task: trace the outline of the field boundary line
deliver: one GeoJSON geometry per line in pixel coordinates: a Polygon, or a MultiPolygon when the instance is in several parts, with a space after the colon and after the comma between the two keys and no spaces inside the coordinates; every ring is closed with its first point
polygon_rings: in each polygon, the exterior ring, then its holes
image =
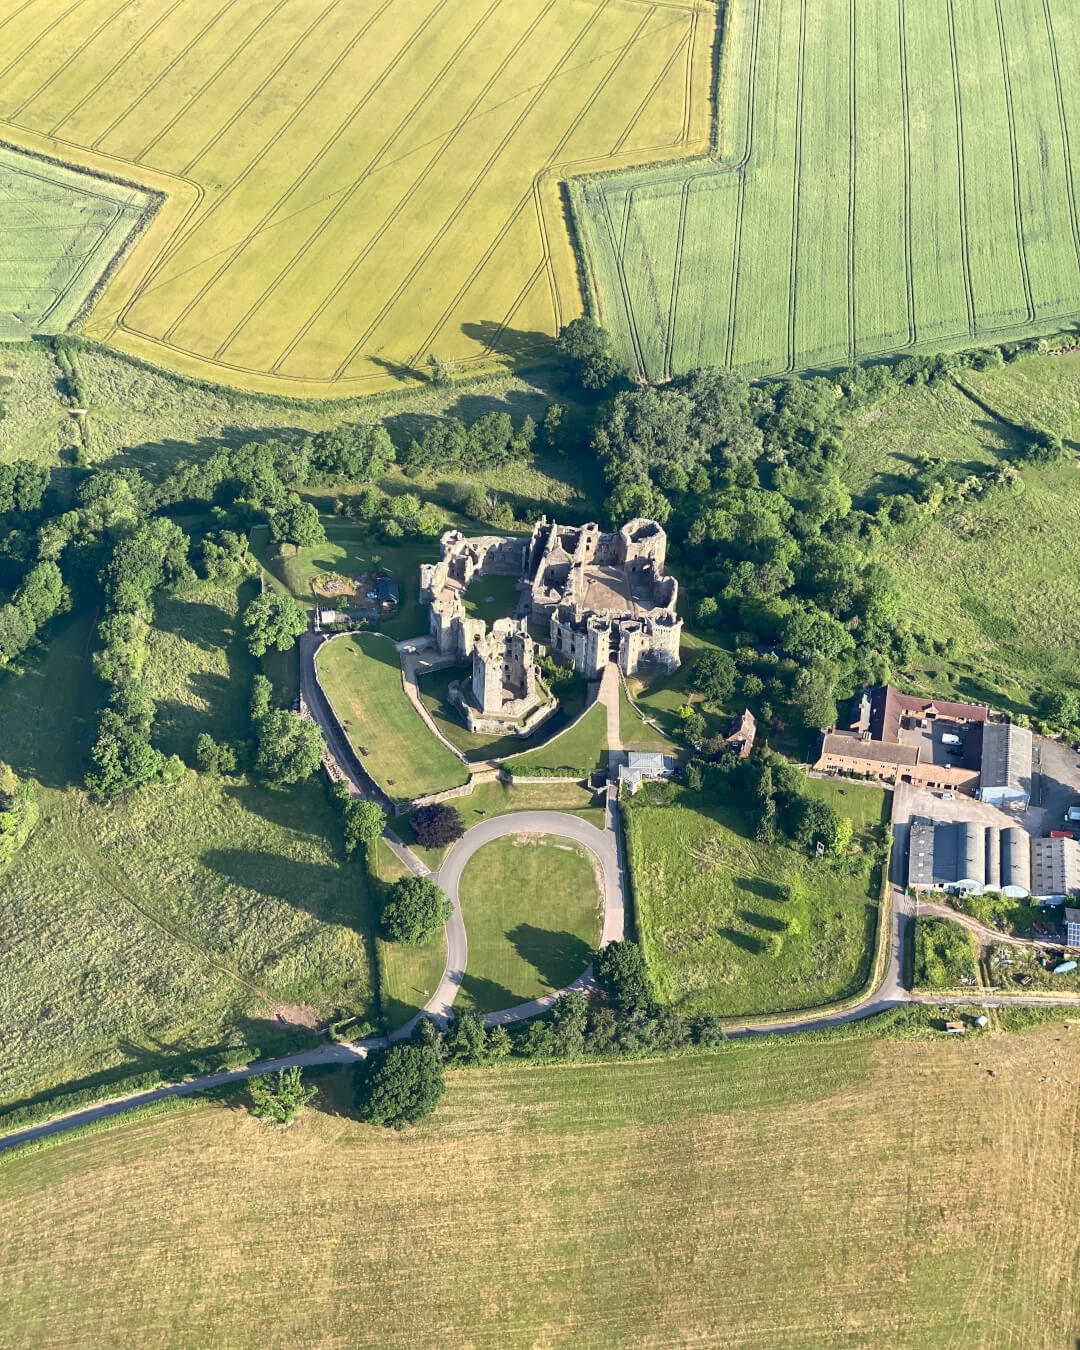
{"type": "MultiPolygon", "coordinates": [[[[253,302],[218,351],[223,353],[258,310],[283,282],[289,273],[305,255],[352,198],[376,167],[381,156],[399,135],[443,76],[446,70],[466,44],[462,44],[440,70],[403,118],[399,121],[361,172],[352,182],[328,196],[338,195],[339,199],[320,223],[308,236],[253,302]]],[[[400,48],[359,103],[362,108],[377,91],[450,0],[440,0],[400,48]]],[[[272,369],[267,374],[276,374],[272,369]]]]}
{"type": "Polygon", "coordinates": [[[1024,223],[1014,103],[1005,30],[1000,0],[994,0],[995,15],[998,35],[1009,133],[1016,244],[1024,292],[1028,324],[1035,321],[1035,310],[1033,305],[1029,271],[1024,240],[1024,223]]]}
{"type": "Polygon", "coordinates": [[[9,120],[14,122],[32,102],[38,98],[45,90],[75,62],[81,57],[86,50],[113,22],[127,6],[129,0],[121,0],[120,5],[107,16],[68,56],[59,66],[52,70],[43,82],[9,114],[9,120]]]}
{"type": "MultiPolygon", "coordinates": [[[[411,359],[412,364],[416,365],[433,342],[453,311],[489,262],[494,253],[516,222],[531,196],[536,204],[542,249],[541,267],[548,271],[555,318],[560,327],[561,312],[539,182],[550,172],[559,172],[558,159],[584,119],[589,113],[658,7],[651,5],[647,13],[620,49],[615,59],[602,75],[593,91],[582,105],[541,168],[534,175],[529,189],[517,203],[484,252],[411,359]]],[[[494,336],[505,330],[534,283],[535,271],[506,312],[494,336]]],[[[494,350],[490,344],[485,350],[490,353],[494,350]]]]}
{"type": "Polygon", "coordinates": [[[954,5],[953,0],[944,0],[948,24],[950,55],[954,98],[956,149],[957,153],[959,222],[961,235],[961,259],[968,315],[968,336],[974,340],[976,334],[976,311],[972,286],[970,255],[968,237],[966,174],[963,121],[962,98],[959,80],[959,70],[954,5]]]}
{"type": "MultiPolygon", "coordinates": [[[[305,338],[388,231],[478,109],[492,88],[553,8],[555,0],[549,1],[519,36],[453,126],[439,139],[432,155],[346,268],[270,366],[270,374],[277,374],[279,367],[305,338]]],[[[431,92],[459,58],[480,28],[501,1],[496,0],[442,68],[385,141],[323,225],[327,224],[342,209],[371,174],[375,172],[383,155],[427,102],[431,92]]],[[[298,256],[303,256],[322,229],[305,242],[298,256]]],[[[337,378],[336,371],[330,378],[337,378]]]]}
{"type": "Polygon", "coordinates": [[[800,0],[799,34],[792,197],[792,217],[789,253],[788,361],[786,370],[793,371],[796,364],[797,322],[797,282],[799,249],[798,242],[800,215],[800,202],[805,84],[805,44],[807,9],[807,0],[800,0]]]}
{"type": "Polygon", "coordinates": [[[1048,38],[1062,141],[1072,231],[1077,263],[1080,269],[1080,227],[1072,164],[1071,145],[1061,77],[1059,60],[1050,4],[1050,0],[1043,0],[1044,19],[1048,38]]]}
{"type": "MultiPolygon", "coordinates": [[[[334,77],[376,20],[393,4],[395,0],[382,0],[381,4],[338,53],[312,87],[294,107],[285,121],[220,195],[199,223],[199,228],[247,179],[276,147],[281,139],[307,110],[311,103],[334,77]]],[[[227,256],[184,307],[164,334],[169,338],[177,327],[186,320],[211,288],[268,220],[336,139],[337,133],[318,152],[298,178],[294,178],[289,187],[240,242],[225,250],[227,256]]],[[[355,105],[352,116],[356,115],[359,106],[355,105]]]]}
{"type": "Polygon", "coordinates": [[[4,67],[0,68],[0,83],[14,67],[20,64],[24,57],[40,42],[67,18],[81,7],[88,0],[75,0],[74,4],[60,14],[8,62],[4,67]]]}
{"type": "Polygon", "coordinates": [[[118,59],[92,88],[70,108],[51,128],[50,134],[56,134],[64,124],[81,110],[117,72],[122,66],[186,0],[173,0],[172,4],[158,16],[154,22],[118,59]]]}
{"type": "MultiPolygon", "coordinates": [[[[612,0],[602,0],[545,79],[535,89],[528,102],[481,167],[462,197],[372,321],[368,325],[345,358],[333,372],[337,379],[344,373],[372,334],[418,273],[468,204],[498,159],[539,102],[562,72],[564,67],[594,28],[612,0]]],[[[338,283],[338,290],[343,289],[359,266],[359,260],[338,283]]],[[[439,152],[439,157],[448,148],[449,140],[439,152]]],[[[485,88],[489,90],[494,81],[494,76],[485,88]]],[[[372,240],[368,251],[376,241],[372,240]]]]}
{"type": "Polygon", "coordinates": [[[904,152],[904,226],[905,282],[908,312],[908,346],[913,345],[917,340],[917,335],[913,259],[913,237],[911,123],[906,24],[906,0],[897,0],[898,12],[899,54],[904,152]]]}
{"type": "MultiPolygon", "coordinates": [[[[552,303],[554,325],[557,332],[562,326],[562,309],[557,277],[555,272],[550,236],[543,198],[543,185],[553,171],[557,172],[558,166],[552,165],[549,159],[549,165],[534,174],[532,187],[546,271],[552,303]]],[[[657,4],[649,4],[645,9],[643,17],[602,79],[597,92],[603,90],[623,63],[628,53],[644,31],[651,19],[658,11],[657,4]]],[[[521,297],[505,315],[498,333],[506,329],[528,290],[521,292],[521,297]]],[[[571,227],[571,221],[566,221],[567,229],[570,236],[571,249],[575,247],[574,231],[571,227]]],[[[579,298],[583,288],[579,283],[579,298]]],[[[429,333],[428,343],[433,339],[429,333]]],[[[565,145],[566,137],[560,144],[565,145]]]]}
{"type": "Polygon", "coordinates": [[[853,367],[856,359],[856,188],[857,162],[856,17],[856,0],[849,0],[849,57],[848,72],[849,94],[849,162],[847,262],[848,300],[848,361],[853,367]]]}
{"type": "MultiPolygon", "coordinates": [[[[279,0],[241,40],[238,46],[229,53],[192,95],[188,97],[172,116],[133,157],[135,163],[141,163],[150,150],[183,118],[191,107],[239,54],[245,49],[252,39],[277,13],[288,0],[279,0]]],[[[96,139],[95,146],[105,140],[172,72],[192,52],[215,25],[239,0],[228,0],[203,26],[96,139]]]]}

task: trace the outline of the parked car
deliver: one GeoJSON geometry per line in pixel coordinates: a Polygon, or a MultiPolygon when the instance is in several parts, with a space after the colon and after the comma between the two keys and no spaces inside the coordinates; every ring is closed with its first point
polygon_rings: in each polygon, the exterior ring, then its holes
{"type": "Polygon", "coordinates": [[[939,794],[941,799],[946,800],[953,800],[955,796],[954,792],[948,791],[943,791],[939,794]]]}

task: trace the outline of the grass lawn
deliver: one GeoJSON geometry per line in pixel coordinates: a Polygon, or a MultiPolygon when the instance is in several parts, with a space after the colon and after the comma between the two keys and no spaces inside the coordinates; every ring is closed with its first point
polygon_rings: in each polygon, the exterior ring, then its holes
{"type": "MultiPolygon", "coordinates": [[[[101,687],[90,671],[93,616],[80,610],[55,625],[47,648],[32,654],[22,672],[0,676],[0,744],[18,772],[33,774],[40,782],[41,820],[31,840],[4,871],[0,888],[0,920],[5,936],[5,978],[0,984],[0,1101],[11,1104],[61,1086],[103,1084],[148,1069],[173,1074],[195,1060],[209,1067],[244,1049],[274,1051],[297,1035],[275,1021],[278,1010],[302,1024],[343,1012],[367,1016],[374,1006],[372,922],[362,870],[342,858],[339,820],[318,780],[278,793],[244,781],[206,779],[191,772],[176,787],[147,787],[110,806],[97,806],[76,786],[94,731],[101,687]]],[[[159,616],[168,626],[153,636],[145,676],[162,709],[161,735],[184,753],[200,729],[225,738],[247,730],[241,716],[249,673],[236,639],[237,594],[224,588],[198,588],[189,595],[163,601],[159,616]]]]}
{"type": "Polygon", "coordinates": [[[464,765],[432,735],[403,691],[398,656],[392,643],[379,635],[345,634],[326,643],[319,649],[316,659],[319,679],[353,746],[366,768],[392,799],[407,800],[465,783],[467,775],[464,765]]]}
{"type": "Polygon", "coordinates": [[[420,678],[419,685],[421,698],[439,728],[448,739],[471,760],[500,758],[522,752],[523,748],[545,742],[567,726],[582,710],[587,691],[586,681],[579,679],[559,683],[555,691],[559,704],[557,711],[528,738],[470,732],[463,722],[461,714],[448,698],[448,688],[452,681],[470,678],[471,666],[455,666],[434,671],[420,678]]]}
{"type": "Polygon", "coordinates": [[[398,1135],[350,1119],[351,1078],[321,1078],[318,1102],[287,1131],[270,1130],[232,1104],[200,1104],[67,1140],[0,1165],[0,1222],[7,1237],[9,1277],[0,1286],[0,1338],[12,1350],[58,1345],[80,1350],[107,1344],[244,1345],[300,1350],[333,1344],[347,1325],[351,1345],[401,1350],[469,1344],[479,1350],[714,1343],[781,1350],[957,1350],[1060,1350],[1075,1338],[1075,1272],[1080,1250],[1071,1179],[1080,1093],[1080,1046],[1058,1024],[969,1042],[848,1040],[730,1043],[714,1053],[642,1062],[502,1066],[449,1073],[447,1093],[435,1117],[398,1135]],[[1058,1178],[1049,1179],[1039,1159],[1057,1159],[1058,1178]],[[438,1240],[439,1260],[416,1260],[438,1240]]]}
{"type": "Polygon", "coordinates": [[[583,847],[558,837],[523,834],[495,840],[479,850],[464,868],[459,891],[468,940],[468,960],[459,998],[462,1004],[488,1012],[503,1009],[561,988],[579,976],[590,962],[601,935],[603,900],[597,875],[598,865],[583,847]]]}
{"type": "Polygon", "coordinates": [[[535,750],[514,756],[506,761],[506,768],[516,776],[527,777],[536,773],[569,777],[587,777],[597,770],[606,768],[607,752],[606,709],[597,701],[574,726],[535,750]]]}
{"type": "Polygon", "coordinates": [[[490,628],[497,618],[512,617],[521,593],[517,577],[492,574],[478,577],[466,588],[463,598],[466,613],[473,618],[483,619],[490,628]]]}
{"type": "MultiPolygon", "coordinates": [[[[601,797],[582,785],[563,782],[512,784],[496,781],[477,784],[471,794],[455,799],[450,803],[459,813],[466,830],[486,818],[514,811],[541,809],[563,810],[580,816],[602,829],[605,812],[601,797]]],[[[425,849],[416,845],[410,826],[411,816],[395,820],[393,827],[417,852],[430,868],[437,869],[446,855],[447,849],[425,849]]]]}
{"type": "Polygon", "coordinates": [[[680,748],[645,722],[630,702],[624,690],[620,684],[619,731],[623,749],[638,751],[659,751],[667,753],[677,753],[680,748]]]}
{"type": "Polygon", "coordinates": [[[782,842],[766,846],[752,841],[752,816],[720,793],[697,793],[672,785],[647,786],[626,804],[624,819],[639,934],[661,998],[690,1012],[741,1014],[811,1007],[857,992],[869,973],[878,910],[879,870],[870,863],[871,834],[881,836],[886,796],[880,789],[852,785],[837,799],[835,785],[811,780],[809,791],[830,800],[853,819],[858,843],[869,852],[843,865],[827,865],[782,842]],[[787,886],[794,887],[794,899],[783,898],[787,886]]]}
{"type": "MultiPolygon", "coordinates": [[[[440,929],[429,943],[420,947],[410,947],[376,937],[376,946],[380,986],[380,1000],[387,1029],[392,1030],[406,1022],[421,1010],[435,990],[446,966],[447,946],[444,929],[440,929]]],[[[370,881],[381,907],[383,894],[396,881],[411,874],[380,838],[375,843],[369,855],[369,866],[372,870],[370,881]]]]}
{"type": "MultiPolygon", "coordinates": [[[[707,736],[727,732],[732,711],[705,704],[703,695],[689,686],[695,660],[704,652],[719,649],[719,644],[699,635],[691,633],[684,628],[681,643],[681,665],[673,674],[637,675],[630,681],[635,700],[645,714],[653,718],[671,739],[678,740],[681,736],[682,721],[679,716],[679,709],[689,703],[706,718],[707,736]]],[[[621,717],[624,736],[627,729],[621,717]]]]}

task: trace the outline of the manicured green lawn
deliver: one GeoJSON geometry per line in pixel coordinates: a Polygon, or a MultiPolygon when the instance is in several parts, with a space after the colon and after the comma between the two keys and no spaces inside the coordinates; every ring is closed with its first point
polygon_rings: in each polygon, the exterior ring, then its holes
{"type": "Polygon", "coordinates": [[[607,754],[606,709],[596,702],[582,718],[570,729],[536,750],[515,756],[505,762],[507,769],[517,776],[525,777],[539,773],[556,774],[568,777],[585,777],[606,766],[607,754]]]}
{"type": "MultiPolygon", "coordinates": [[[[381,1005],[387,1029],[392,1030],[406,1022],[423,1008],[438,985],[446,965],[447,945],[444,930],[440,929],[430,942],[420,947],[410,947],[376,937],[376,948],[379,971],[381,1005]]],[[[397,880],[411,874],[381,839],[376,841],[369,853],[369,865],[373,871],[370,881],[380,908],[385,891],[397,880]]]]}
{"type": "Polygon", "coordinates": [[[575,843],[552,836],[520,835],[496,840],[484,846],[468,863],[461,878],[460,896],[468,940],[468,960],[459,1000],[464,1005],[491,1012],[529,1000],[564,986],[579,976],[590,962],[601,935],[603,903],[592,856],[575,843]]]}
{"type": "Polygon", "coordinates": [[[708,736],[727,732],[732,711],[705,704],[703,695],[691,688],[689,683],[696,658],[705,651],[718,649],[720,645],[707,638],[690,632],[684,628],[680,649],[681,665],[672,675],[645,673],[630,679],[635,701],[647,715],[655,719],[665,733],[673,740],[679,740],[683,734],[679,710],[688,703],[693,704],[694,710],[705,717],[708,736]]]}
{"type": "Polygon", "coordinates": [[[496,619],[512,617],[521,593],[517,577],[498,575],[478,576],[464,591],[464,604],[466,613],[472,617],[483,619],[490,628],[496,619]]]}
{"type": "MultiPolygon", "coordinates": [[[[450,803],[458,812],[466,830],[488,817],[515,811],[541,809],[564,810],[588,820],[599,828],[603,827],[605,812],[602,796],[595,794],[587,787],[575,783],[553,782],[514,784],[497,781],[477,784],[471,794],[455,799],[450,803]]],[[[447,849],[427,849],[417,846],[410,825],[411,817],[405,816],[394,821],[393,828],[419,855],[431,868],[437,869],[445,856],[447,849]]]]}
{"type": "MultiPolygon", "coordinates": [[[[687,1011],[742,1014],[810,1007],[855,993],[867,979],[876,925],[880,876],[874,861],[872,835],[881,838],[885,794],[879,789],[852,785],[834,804],[852,818],[863,854],[837,865],[826,864],[783,842],[762,845],[752,840],[752,817],[738,802],[718,793],[696,793],[671,785],[647,786],[625,805],[627,848],[640,935],[660,998],[687,1011]],[[784,898],[790,885],[795,898],[784,898]]],[[[808,790],[829,800],[836,787],[813,780],[808,790]]]]}
{"type": "Polygon", "coordinates": [[[346,634],[325,643],[317,653],[316,661],[320,682],[362,763],[389,796],[397,800],[407,800],[465,783],[467,776],[465,766],[430,732],[402,689],[399,659],[392,643],[379,635],[346,634]]]}
{"type": "Polygon", "coordinates": [[[645,722],[630,701],[620,685],[620,703],[619,720],[620,738],[623,750],[646,751],[659,751],[667,753],[677,753],[680,748],[645,722]]]}

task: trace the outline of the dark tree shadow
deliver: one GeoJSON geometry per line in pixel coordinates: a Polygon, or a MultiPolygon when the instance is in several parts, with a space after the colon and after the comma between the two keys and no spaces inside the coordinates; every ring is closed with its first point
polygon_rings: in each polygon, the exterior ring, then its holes
{"type": "Polygon", "coordinates": [[[777,883],[755,876],[740,876],[733,879],[735,886],[744,891],[770,901],[782,901],[785,896],[784,888],[777,883]]]}
{"type": "Polygon", "coordinates": [[[746,910],[741,912],[739,917],[744,921],[755,927],[768,932],[782,933],[786,931],[787,926],[784,920],[777,917],[746,910]]]}
{"type": "MultiPolygon", "coordinates": [[[[343,874],[337,865],[303,862],[288,858],[279,853],[261,852],[243,849],[211,849],[200,854],[200,862],[231,882],[266,896],[282,900],[298,909],[303,909],[321,919],[326,919],[325,906],[319,903],[312,903],[311,895],[321,896],[324,891],[340,888],[343,874]]],[[[357,905],[353,925],[363,932],[365,915],[357,905]]],[[[338,922],[347,921],[338,915],[338,922]]]]}
{"type": "Polygon", "coordinates": [[[535,969],[543,982],[551,989],[561,988],[579,976],[593,959],[594,952],[581,938],[569,932],[556,932],[526,924],[520,924],[506,934],[519,956],[535,969]]]}
{"type": "Polygon", "coordinates": [[[725,927],[718,930],[720,936],[725,938],[741,949],[752,955],[760,955],[764,948],[764,944],[760,939],[730,927],[725,927]]]}
{"type": "Polygon", "coordinates": [[[507,988],[494,981],[464,972],[460,984],[461,989],[468,994],[480,1011],[500,1011],[528,1000],[523,996],[516,995],[507,988]]]}
{"type": "Polygon", "coordinates": [[[554,363],[559,360],[558,348],[550,335],[537,331],[525,331],[515,329],[496,321],[482,320],[477,322],[462,324],[461,331],[466,337],[482,346],[486,350],[514,361],[533,363],[554,363]]]}

